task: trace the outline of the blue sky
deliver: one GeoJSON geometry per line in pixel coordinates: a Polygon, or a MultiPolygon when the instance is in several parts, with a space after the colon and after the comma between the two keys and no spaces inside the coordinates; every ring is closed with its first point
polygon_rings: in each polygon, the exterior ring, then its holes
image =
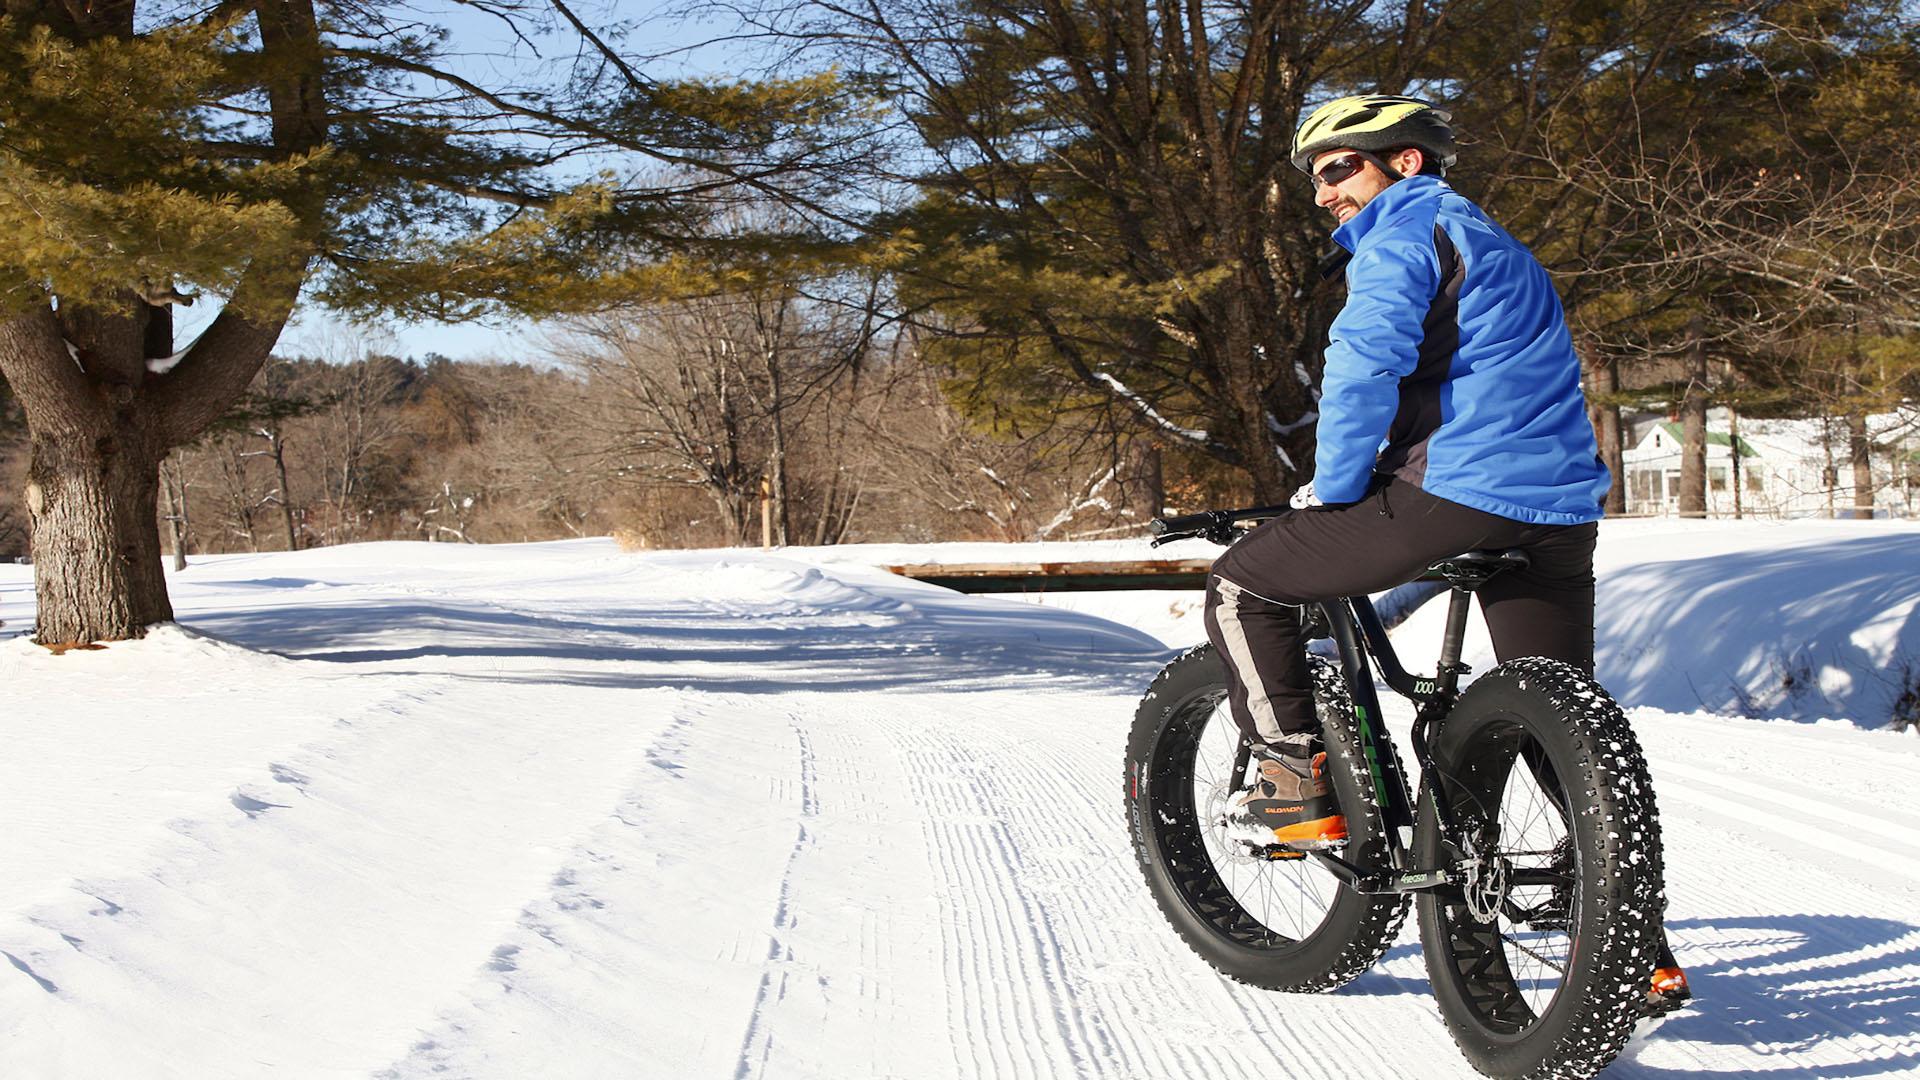
{"type": "MultiPolygon", "coordinates": [[[[282,354],[324,356],[345,360],[369,348],[399,356],[419,358],[435,353],[461,360],[501,359],[537,362],[545,357],[546,329],[521,319],[457,324],[388,322],[370,326],[353,326],[315,305],[303,305],[281,338],[276,350],[282,354]]],[[[588,2],[573,5],[583,19],[598,26],[615,20],[637,24],[628,39],[637,52],[654,55],[635,61],[649,75],[668,78],[715,73],[747,75],[747,64],[736,47],[702,44],[728,28],[686,23],[668,16],[669,4],[654,2],[588,2]]],[[[430,1],[417,9],[440,12],[453,33],[447,50],[483,65],[540,63],[506,33],[498,20],[464,7],[430,1]]],[[[182,340],[201,329],[219,311],[216,304],[180,310],[182,340]]]]}

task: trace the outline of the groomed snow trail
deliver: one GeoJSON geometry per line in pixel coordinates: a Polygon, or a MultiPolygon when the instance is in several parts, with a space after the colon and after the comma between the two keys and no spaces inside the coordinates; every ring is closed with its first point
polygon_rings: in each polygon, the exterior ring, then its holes
{"type": "MultiPolygon", "coordinates": [[[[1131,860],[1119,807],[1122,746],[1135,699],[1166,653],[1157,641],[1083,614],[953,595],[872,572],[737,553],[633,555],[589,543],[481,549],[396,544],[205,561],[173,582],[184,626],[135,645],[53,659],[19,641],[0,642],[0,962],[0,1075],[12,1077],[1471,1077],[1437,1018],[1412,929],[1375,970],[1334,996],[1277,996],[1225,982],[1184,950],[1153,908],[1131,860]]],[[[1891,734],[1640,709],[1633,716],[1651,759],[1668,846],[1670,929],[1703,1003],[1635,1044],[1610,1075],[1902,1076],[1920,1068],[1920,742],[1891,734]]],[[[24,576],[0,577],[0,618],[21,625],[24,576]]]]}

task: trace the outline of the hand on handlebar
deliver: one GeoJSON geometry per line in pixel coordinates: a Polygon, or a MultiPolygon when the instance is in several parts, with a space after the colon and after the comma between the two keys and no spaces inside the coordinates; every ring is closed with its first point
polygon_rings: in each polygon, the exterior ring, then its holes
{"type": "Polygon", "coordinates": [[[1205,511],[1200,513],[1170,518],[1154,518],[1148,526],[1154,537],[1150,545],[1156,548],[1164,544],[1183,539],[1200,537],[1224,546],[1232,541],[1232,521],[1228,513],[1223,511],[1205,511]]]}

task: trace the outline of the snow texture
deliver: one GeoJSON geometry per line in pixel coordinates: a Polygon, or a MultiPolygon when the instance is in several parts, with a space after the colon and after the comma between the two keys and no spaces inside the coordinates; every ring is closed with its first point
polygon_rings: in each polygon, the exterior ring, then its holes
{"type": "MultiPolygon", "coordinates": [[[[18,638],[0,648],[0,1077],[1019,1077],[1472,1076],[1441,1026],[1410,931],[1376,969],[1336,995],[1278,996],[1224,981],[1181,947],[1138,879],[1119,811],[1122,745],[1137,695],[1198,624],[1182,594],[1074,595],[1066,606],[962,596],[877,571],[876,563],[1027,558],[994,545],[626,554],[605,540],[493,547],[396,543],[200,559],[169,582],[181,620],[138,642],[54,657],[18,638]]],[[[1912,528],[1857,525],[1609,524],[1601,541],[1602,677],[1627,702],[1657,787],[1667,854],[1668,928],[1701,1002],[1632,1045],[1608,1075],[1894,1076],[1920,1070],[1920,739],[1878,730],[1873,670],[1919,648],[1920,556],[1912,528]],[[1767,655],[1807,655],[1815,677],[1798,701],[1762,701],[1767,655]],[[1761,714],[1825,723],[1743,718],[1735,682],[1761,714]]],[[[30,567],[0,566],[0,616],[11,633],[32,624],[30,567]]],[[[1429,603],[1395,634],[1412,663],[1439,610],[1429,603]]],[[[1046,546],[1048,559],[1073,551],[1146,554],[1131,544],[1046,546]]]]}
{"type": "Polygon", "coordinates": [[[183,360],[190,350],[190,347],[166,357],[160,358],[151,358],[146,361],[146,369],[153,374],[163,375],[169,373],[183,360]]]}

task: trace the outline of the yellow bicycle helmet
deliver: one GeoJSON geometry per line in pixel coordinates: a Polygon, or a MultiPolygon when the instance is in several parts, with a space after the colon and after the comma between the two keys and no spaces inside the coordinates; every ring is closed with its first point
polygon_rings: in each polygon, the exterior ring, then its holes
{"type": "Polygon", "coordinates": [[[1371,94],[1343,97],[1319,106],[1300,124],[1292,143],[1291,163],[1300,171],[1310,173],[1313,158],[1334,149],[1350,149],[1376,154],[1403,147],[1418,147],[1442,170],[1452,166],[1457,158],[1457,144],[1450,124],[1451,114],[1425,101],[1405,96],[1371,94]]]}

